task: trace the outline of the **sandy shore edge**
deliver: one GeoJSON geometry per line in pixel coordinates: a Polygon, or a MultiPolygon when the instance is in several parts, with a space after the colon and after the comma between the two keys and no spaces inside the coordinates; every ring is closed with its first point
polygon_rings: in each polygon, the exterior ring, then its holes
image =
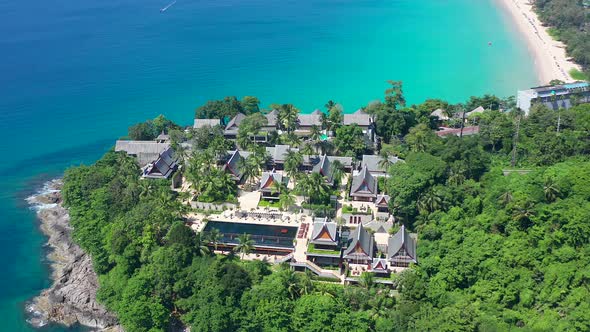
{"type": "Polygon", "coordinates": [[[41,231],[48,237],[47,244],[50,248],[47,257],[51,264],[52,273],[51,278],[53,282],[51,287],[42,291],[40,295],[31,300],[26,307],[28,317],[27,321],[33,326],[38,328],[50,323],[56,323],[68,326],[78,324],[90,327],[95,331],[123,331],[118,325],[116,317],[96,301],[96,292],[98,288],[98,278],[92,267],[92,261],[71,238],[71,230],[68,212],[61,204],[61,180],[52,180],[46,184],[40,192],[26,199],[31,207],[37,211],[41,231]]]}
{"type": "Polygon", "coordinates": [[[494,0],[507,12],[514,22],[522,36],[527,40],[528,46],[533,56],[534,63],[540,84],[545,84],[554,79],[570,82],[574,81],[569,74],[571,69],[579,69],[581,68],[567,57],[564,44],[551,38],[547,31],[547,28],[543,26],[528,0],[494,0]]]}

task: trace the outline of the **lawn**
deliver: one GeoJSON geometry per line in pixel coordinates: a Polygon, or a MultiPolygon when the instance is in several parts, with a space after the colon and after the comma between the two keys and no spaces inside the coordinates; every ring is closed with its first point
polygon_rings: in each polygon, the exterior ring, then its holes
{"type": "Polygon", "coordinates": [[[581,81],[588,81],[590,80],[587,74],[577,69],[574,68],[569,71],[569,72],[570,75],[573,79],[581,81]]]}
{"type": "Polygon", "coordinates": [[[340,256],[340,251],[338,250],[332,250],[316,249],[314,244],[312,243],[311,242],[308,246],[307,251],[308,253],[312,253],[330,255],[340,256]]]}
{"type": "Polygon", "coordinates": [[[260,200],[258,204],[258,207],[265,207],[280,208],[280,204],[279,201],[272,201],[274,202],[264,200],[260,200]]]}

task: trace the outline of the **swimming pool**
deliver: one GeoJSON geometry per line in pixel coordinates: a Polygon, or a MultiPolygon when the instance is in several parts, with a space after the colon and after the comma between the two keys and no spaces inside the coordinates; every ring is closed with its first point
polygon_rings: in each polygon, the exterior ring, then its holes
{"type": "Polygon", "coordinates": [[[202,232],[208,232],[216,228],[222,235],[220,243],[229,244],[238,244],[238,237],[245,233],[250,235],[256,247],[285,248],[294,248],[294,241],[298,227],[255,224],[217,221],[209,221],[202,232]]]}

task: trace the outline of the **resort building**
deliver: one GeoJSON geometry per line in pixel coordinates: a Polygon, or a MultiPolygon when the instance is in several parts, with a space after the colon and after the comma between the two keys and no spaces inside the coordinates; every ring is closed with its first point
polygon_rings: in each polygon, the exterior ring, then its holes
{"type": "Polygon", "coordinates": [[[517,107],[524,111],[526,116],[528,115],[533,104],[540,103],[553,110],[557,110],[561,108],[568,109],[574,105],[580,103],[586,103],[590,102],[590,84],[587,82],[575,82],[558,85],[537,87],[526,90],[520,90],[517,94],[517,107]]]}
{"type": "Polygon", "coordinates": [[[473,115],[480,114],[485,112],[485,109],[481,106],[479,106],[471,111],[466,113],[467,118],[468,117],[473,115]]]}
{"type": "Polygon", "coordinates": [[[147,164],[142,170],[142,177],[145,178],[164,179],[168,179],[174,172],[178,170],[179,166],[177,162],[174,151],[169,147],[160,154],[157,159],[147,164]]]}
{"type": "MultiPolygon", "coordinates": [[[[377,177],[382,176],[388,176],[387,169],[383,167],[383,162],[382,164],[383,158],[378,155],[363,155],[361,163],[361,167],[366,167],[371,174],[372,175],[377,177]]],[[[402,160],[395,156],[392,156],[388,158],[390,164],[394,164],[404,160],[402,160]]]]}
{"type": "Polygon", "coordinates": [[[242,152],[238,150],[234,150],[231,154],[225,163],[222,169],[230,174],[233,180],[238,183],[241,183],[243,176],[243,174],[240,168],[240,164],[242,159],[247,158],[247,152],[242,152]]]}
{"type": "Polygon", "coordinates": [[[320,110],[316,110],[309,114],[298,114],[298,127],[294,132],[299,136],[307,137],[311,132],[311,128],[314,126],[321,128],[322,122],[321,124],[322,114],[323,114],[320,110]]]}
{"type": "Polygon", "coordinates": [[[375,201],[376,213],[376,219],[382,220],[386,220],[388,219],[390,215],[389,208],[389,204],[390,196],[388,195],[380,194],[382,195],[378,195],[375,201]]]}
{"type": "Polygon", "coordinates": [[[170,141],[170,136],[164,133],[166,132],[163,131],[157,136],[156,141],[156,142],[161,143],[166,143],[170,141]]]}
{"type": "Polygon", "coordinates": [[[120,140],[116,140],[115,151],[123,151],[136,159],[138,163],[141,168],[145,167],[148,163],[152,162],[158,158],[162,152],[166,150],[170,147],[170,143],[161,143],[154,141],[142,141],[120,140]]]}
{"type": "Polygon", "coordinates": [[[362,224],[360,224],[355,230],[351,232],[348,246],[343,254],[343,259],[350,264],[363,264],[368,265],[372,263],[375,250],[374,237],[364,228],[362,224]]]}
{"type": "Polygon", "coordinates": [[[446,111],[440,108],[436,110],[432,112],[431,112],[430,116],[439,118],[438,119],[438,120],[443,121],[449,120],[449,118],[446,114],[446,111]]]}
{"type": "Polygon", "coordinates": [[[411,263],[417,264],[416,245],[416,241],[406,230],[404,225],[402,225],[399,231],[388,240],[387,260],[392,267],[408,267],[411,263]]]}
{"type": "Polygon", "coordinates": [[[261,198],[265,200],[278,200],[282,188],[287,186],[288,182],[288,177],[282,175],[282,174],[273,171],[269,172],[263,172],[261,177],[259,190],[261,193],[261,198]]]}
{"type": "Polygon", "coordinates": [[[284,164],[289,151],[293,151],[297,152],[300,150],[296,148],[292,148],[288,145],[276,145],[272,147],[266,147],[266,150],[271,159],[270,162],[271,163],[270,167],[280,171],[284,168],[284,164]]]}
{"type": "Polygon", "coordinates": [[[229,139],[235,139],[237,136],[238,131],[240,123],[247,117],[243,113],[239,113],[231,119],[226,126],[224,130],[224,136],[229,139]]]}
{"type": "Polygon", "coordinates": [[[324,155],[320,157],[320,162],[313,166],[312,173],[318,173],[324,177],[327,183],[332,184],[334,181],[332,176],[334,171],[332,165],[329,158],[325,155],[324,155]]]}
{"type": "Polygon", "coordinates": [[[326,216],[325,218],[316,218],[315,217],[311,236],[306,254],[308,260],[316,264],[321,265],[339,266],[341,262],[341,256],[340,237],[337,224],[334,222],[329,222],[326,216]]]}
{"type": "Polygon", "coordinates": [[[205,127],[214,127],[221,124],[221,123],[220,119],[194,119],[194,123],[193,128],[196,129],[202,128],[205,127]]]}
{"type": "Polygon", "coordinates": [[[376,179],[374,178],[368,170],[367,166],[364,166],[360,172],[357,175],[353,176],[352,183],[350,191],[350,197],[355,201],[374,202],[377,196],[378,190],[377,192],[378,187],[376,179]]]}
{"type": "Polygon", "coordinates": [[[371,142],[375,142],[376,135],[375,132],[375,125],[374,121],[373,116],[366,113],[360,109],[355,112],[351,114],[343,114],[343,125],[356,125],[361,128],[366,139],[371,142]]]}
{"type": "Polygon", "coordinates": [[[387,260],[383,258],[375,258],[371,266],[371,272],[375,273],[376,276],[381,277],[386,277],[390,275],[390,270],[387,263],[387,260]]]}

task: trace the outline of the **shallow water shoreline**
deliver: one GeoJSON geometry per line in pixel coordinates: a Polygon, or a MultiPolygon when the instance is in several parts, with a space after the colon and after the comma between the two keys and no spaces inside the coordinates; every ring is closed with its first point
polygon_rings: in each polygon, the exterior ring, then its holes
{"type": "Polygon", "coordinates": [[[581,69],[566,55],[565,46],[562,42],[556,41],[548,34],[547,27],[543,26],[532,6],[528,0],[496,0],[499,6],[507,12],[522,36],[526,40],[529,50],[532,54],[538,78],[541,84],[545,84],[554,79],[558,79],[567,82],[574,81],[568,72],[573,69],[581,69]]]}

